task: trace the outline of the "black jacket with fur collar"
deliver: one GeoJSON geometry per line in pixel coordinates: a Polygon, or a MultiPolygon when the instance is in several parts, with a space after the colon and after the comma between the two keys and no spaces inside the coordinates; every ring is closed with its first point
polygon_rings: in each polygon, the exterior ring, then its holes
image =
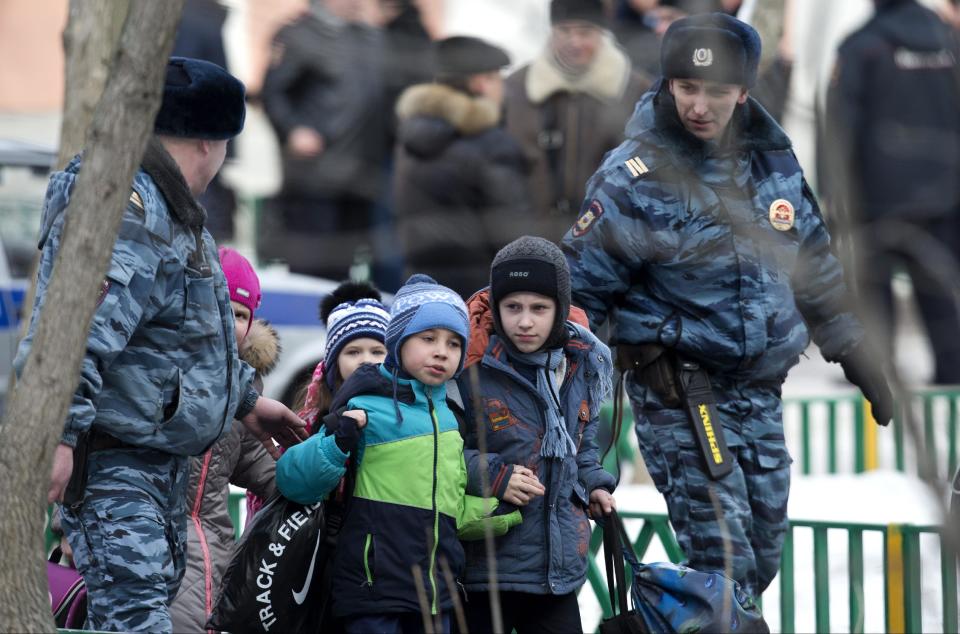
{"type": "Polygon", "coordinates": [[[420,84],[405,91],[398,102],[399,132],[393,186],[394,202],[408,266],[412,271],[426,273],[466,297],[486,285],[490,262],[498,250],[513,239],[530,231],[530,215],[526,179],[527,166],[519,144],[501,127],[500,107],[487,99],[475,97],[441,84],[420,84]]]}

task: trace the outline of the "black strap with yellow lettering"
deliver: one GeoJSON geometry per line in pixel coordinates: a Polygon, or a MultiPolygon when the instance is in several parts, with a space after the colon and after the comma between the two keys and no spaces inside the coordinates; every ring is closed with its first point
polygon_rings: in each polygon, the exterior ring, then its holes
{"type": "Polygon", "coordinates": [[[708,375],[698,364],[688,361],[680,361],[678,369],[678,377],[689,417],[694,429],[697,440],[706,464],[709,476],[715,480],[721,479],[733,470],[733,458],[726,444],[716,405],[716,401],[708,375]]]}

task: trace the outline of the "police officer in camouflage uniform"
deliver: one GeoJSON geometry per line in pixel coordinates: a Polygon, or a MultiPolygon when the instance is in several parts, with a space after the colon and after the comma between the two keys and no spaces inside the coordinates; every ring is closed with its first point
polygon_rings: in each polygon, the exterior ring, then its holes
{"type": "MultiPolygon", "coordinates": [[[[184,571],[186,532],[184,501],[188,457],[202,453],[227,431],[234,416],[242,420],[276,457],[271,432],[285,445],[305,435],[302,421],[280,403],[260,397],[252,385],[254,369],[239,360],[229,296],[213,240],[203,226],[205,213],[196,200],[222,165],[227,140],[241,132],[245,113],[243,84],[214,63],[173,57],[167,67],[162,106],[155,123],[155,132],[136,175],[88,337],[80,378],[55,456],[49,498],[63,500],[62,524],[88,591],[88,628],[99,630],[171,632],[169,609],[184,571]]],[[[65,224],[65,213],[83,160],[79,155],[62,171],[52,175],[46,196],[40,239],[42,255],[30,331],[20,347],[14,366],[21,370],[30,351],[36,317],[41,310],[65,224]]]]}
{"type": "Polygon", "coordinates": [[[627,389],[635,415],[639,444],[653,480],[667,500],[671,521],[692,568],[729,574],[754,596],[761,594],[777,573],[785,530],[791,461],[784,443],[780,386],[812,337],[826,359],[841,363],[846,375],[870,399],[877,422],[885,425],[891,417],[891,396],[880,366],[864,343],[862,327],[847,305],[841,266],[831,252],[828,231],[784,132],[747,92],[755,81],[761,41],[752,27],[724,14],[707,14],[676,21],[666,33],[660,54],[664,78],[641,99],[626,130],[627,140],[608,155],[590,182],[581,217],[562,241],[571,269],[574,302],[586,309],[595,328],[609,317],[622,368],[628,368],[627,389]],[[733,469],[728,475],[711,479],[681,393],[677,399],[677,365],[686,362],[707,370],[733,469]]]}

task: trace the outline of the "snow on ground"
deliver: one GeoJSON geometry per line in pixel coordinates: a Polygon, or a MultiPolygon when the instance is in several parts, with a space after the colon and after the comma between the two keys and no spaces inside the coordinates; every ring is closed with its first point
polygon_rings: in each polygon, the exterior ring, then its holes
{"type": "MultiPolygon", "coordinates": [[[[878,471],[860,475],[794,477],[789,504],[789,516],[796,520],[819,520],[871,524],[909,523],[923,525],[938,525],[941,520],[936,500],[918,479],[895,472],[878,471]]],[[[810,529],[797,528],[794,537],[796,614],[796,631],[815,631],[813,560],[813,537],[810,529]]],[[[883,541],[880,533],[866,533],[864,539],[864,569],[865,631],[884,631],[883,541]]],[[[847,535],[845,531],[830,530],[829,538],[831,632],[849,632],[849,601],[847,557],[847,535]]],[[[936,537],[922,537],[922,570],[923,632],[942,632],[939,547],[936,537]]],[[[615,494],[619,510],[666,513],[665,502],[652,485],[622,485],[615,494]]],[[[580,596],[584,632],[594,631],[601,616],[599,605],[587,584],[580,596]]],[[[764,595],[764,614],[773,632],[780,632],[779,583],[778,577],[764,595]]],[[[644,560],[648,562],[668,560],[656,538],[644,560]]],[[[641,521],[627,521],[628,531],[634,537],[640,529],[641,521]]],[[[599,568],[603,570],[602,551],[597,558],[599,568]]]]}

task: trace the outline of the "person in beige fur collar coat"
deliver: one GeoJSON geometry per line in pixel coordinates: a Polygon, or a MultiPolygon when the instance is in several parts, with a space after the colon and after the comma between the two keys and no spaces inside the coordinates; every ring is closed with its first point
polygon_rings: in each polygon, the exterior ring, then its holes
{"type": "Polygon", "coordinates": [[[558,242],[579,215],[587,181],[599,165],[604,154],[623,141],[623,129],[638,99],[651,85],[649,78],[632,69],[630,60],[606,28],[602,0],[553,0],[551,4],[551,36],[540,55],[506,80],[506,128],[521,144],[530,167],[528,181],[538,225],[536,234],[558,242]]]}

